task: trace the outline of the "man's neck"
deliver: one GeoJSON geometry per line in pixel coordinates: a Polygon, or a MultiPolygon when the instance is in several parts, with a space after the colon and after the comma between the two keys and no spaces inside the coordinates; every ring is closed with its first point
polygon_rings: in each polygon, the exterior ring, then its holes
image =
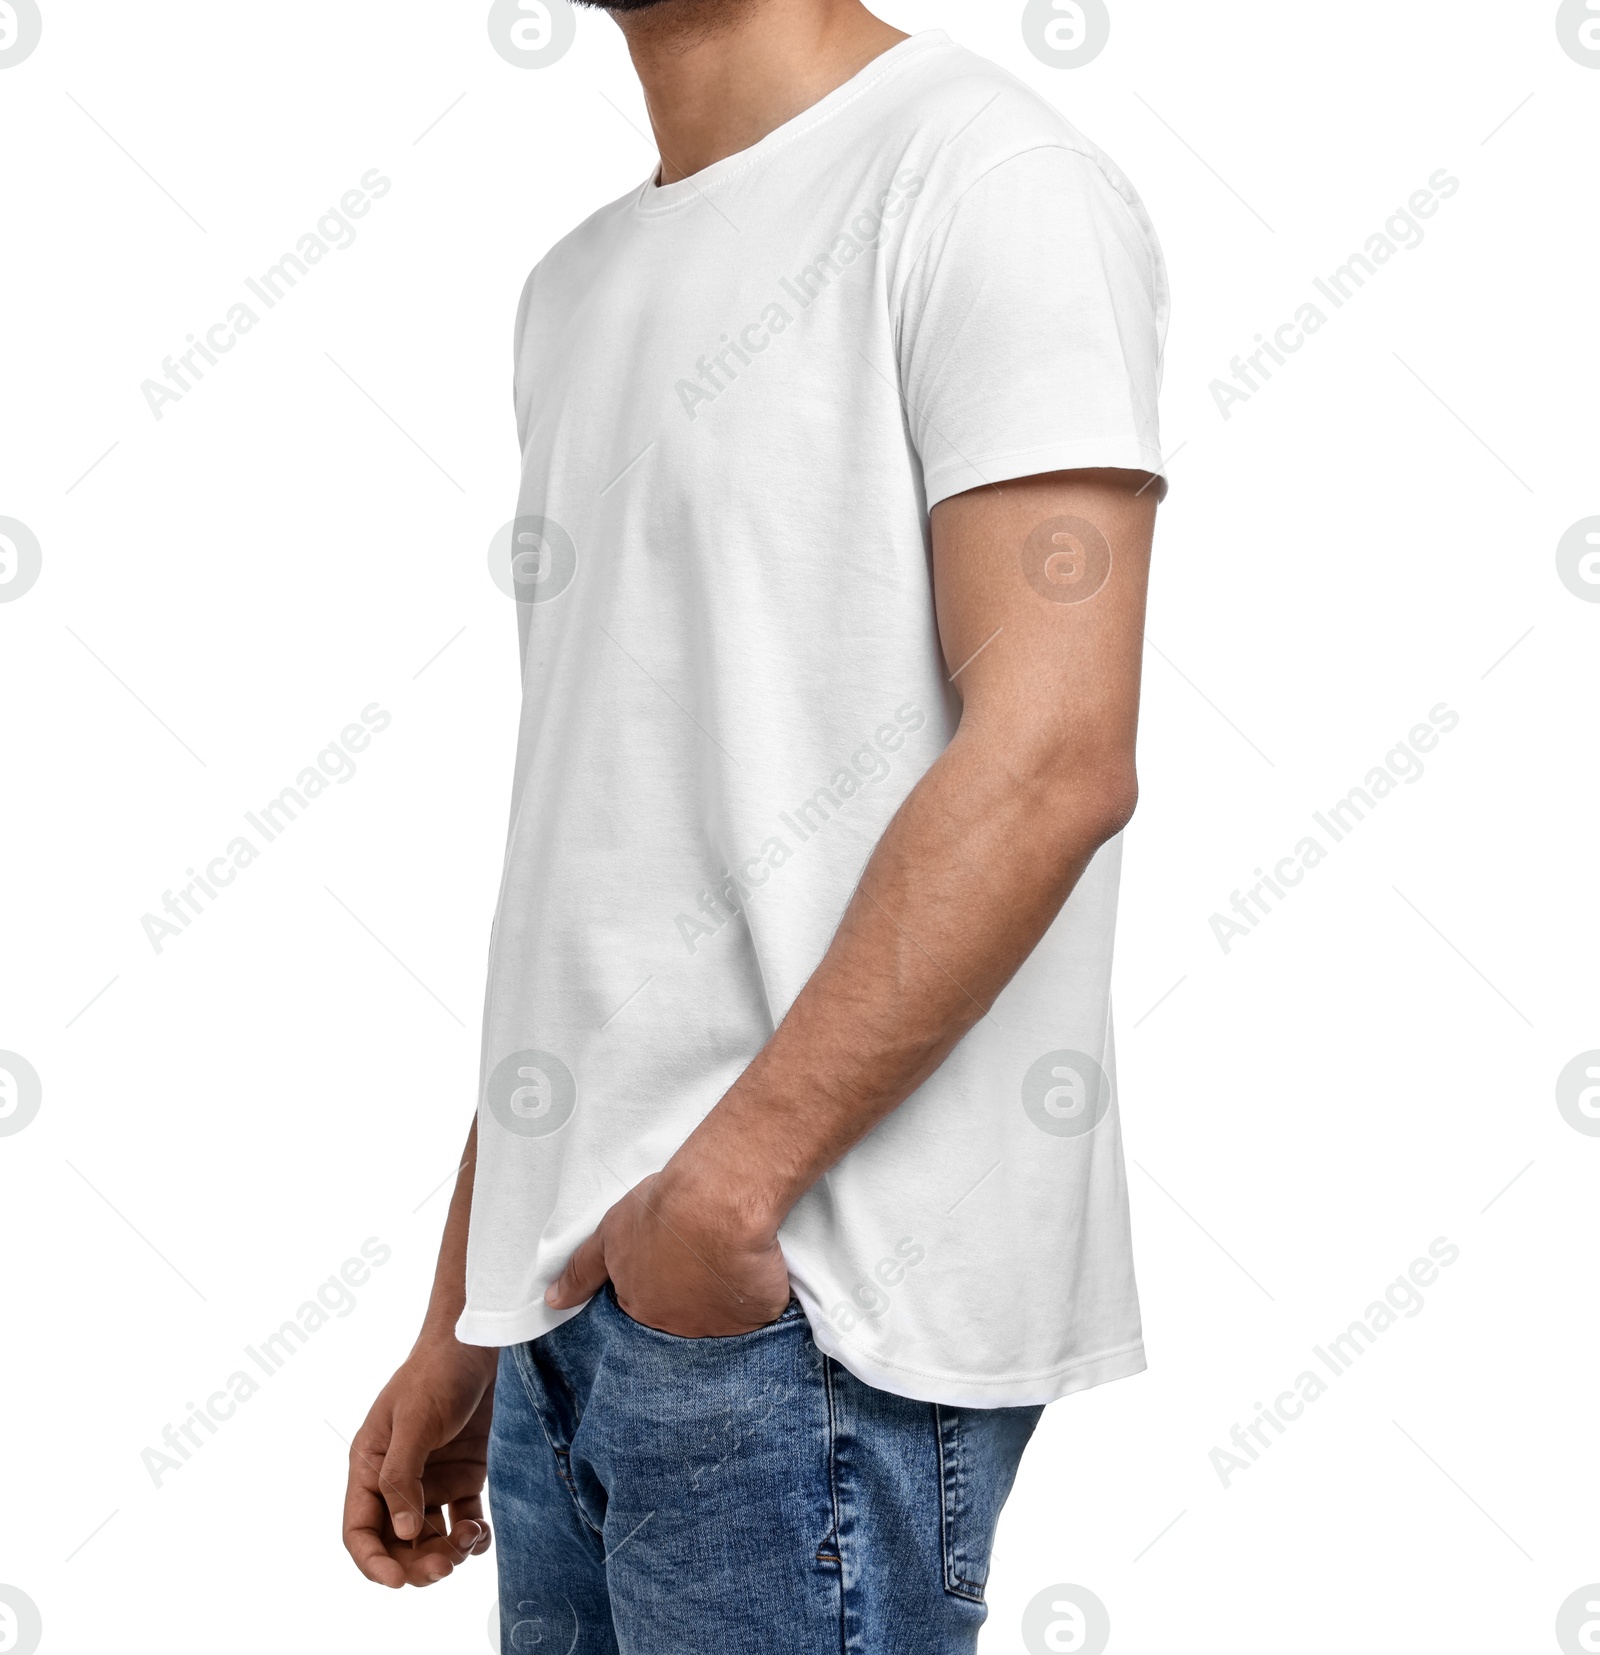
{"type": "Polygon", "coordinates": [[[871,15],[857,0],[665,0],[661,5],[616,14],[642,85],[661,159],[660,184],[678,181],[752,145],[817,102],[907,35],[871,15]]]}

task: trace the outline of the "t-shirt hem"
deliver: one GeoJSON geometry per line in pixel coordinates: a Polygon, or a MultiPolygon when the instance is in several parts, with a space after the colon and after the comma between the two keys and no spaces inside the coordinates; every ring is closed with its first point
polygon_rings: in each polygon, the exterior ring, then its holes
{"type": "MultiPolygon", "coordinates": [[[[1143,1340],[1080,1358],[1044,1372],[1020,1376],[936,1373],[898,1365],[844,1343],[824,1324],[811,1321],[812,1336],[818,1348],[867,1385],[894,1395],[947,1406],[985,1409],[1043,1405],[1084,1390],[1147,1370],[1143,1340]]],[[[466,1311],[459,1319],[454,1333],[462,1343],[493,1347],[524,1343],[554,1330],[582,1310],[555,1311],[539,1303],[516,1312],[494,1313],[466,1311]]]]}
{"type": "Polygon", "coordinates": [[[819,1349],[850,1371],[855,1377],[876,1388],[909,1399],[956,1407],[987,1409],[1048,1404],[1066,1396],[1145,1371],[1148,1366],[1142,1341],[1074,1360],[1046,1373],[1002,1377],[925,1372],[884,1361],[844,1344],[826,1328],[812,1322],[812,1336],[819,1349]]]}
{"type": "Polygon", "coordinates": [[[583,1309],[556,1311],[540,1302],[517,1311],[507,1312],[475,1311],[469,1307],[459,1316],[454,1332],[459,1342],[471,1345],[497,1347],[524,1343],[550,1332],[583,1309]]]}
{"type": "Polygon", "coordinates": [[[928,509],[957,494],[1019,478],[1066,470],[1101,468],[1125,469],[1152,473],[1157,479],[1155,492],[1158,502],[1166,497],[1168,485],[1162,456],[1156,448],[1134,436],[1107,436],[1056,442],[971,459],[958,458],[943,462],[924,473],[928,509]]]}

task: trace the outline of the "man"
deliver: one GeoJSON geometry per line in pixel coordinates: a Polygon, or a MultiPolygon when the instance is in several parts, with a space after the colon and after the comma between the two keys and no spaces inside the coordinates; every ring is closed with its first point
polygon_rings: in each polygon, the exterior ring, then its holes
{"type": "Polygon", "coordinates": [[[1168,297],[1160,254],[1143,206],[1115,166],[1024,86],[933,32],[907,38],[849,0],[630,0],[615,4],[659,141],[659,171],[557,244],[529,278],[516,320],[515,399],[524,477],[512,539],[525,693],[503,884],[492,941],[481,1089],[422,1334],[354,1441],[345,1540],[363,1573],[383,1585],[430,1584],[490,1543],[479,1500],[486,1472],[499,1535],[502,1648],[649,1655],[973,1650],[997,1517],[1043,1403],[1144,1367],[1114,1088],[1108,987],[1121,838],[1135,802],[1134,746],[1146,577],[1161,472],[1155,402],[1168,297]]]}

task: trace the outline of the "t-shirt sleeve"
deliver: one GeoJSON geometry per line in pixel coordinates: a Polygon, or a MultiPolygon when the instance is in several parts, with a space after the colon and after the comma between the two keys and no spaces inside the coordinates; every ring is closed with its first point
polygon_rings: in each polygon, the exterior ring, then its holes
{"type": "Polygon", "coordinates": [[[979,177],[939,220],[907,272],[899,303],[899,358],[909,431],[922,463],[929,509],[948,496],[1007,479],[1066,469],[1112,467],[1161,474],[1157,405],[1168,301],[1165,269],[1153,229],[1136,195],[1090,155],[1046,144],[1002,161],[979,177]]]}

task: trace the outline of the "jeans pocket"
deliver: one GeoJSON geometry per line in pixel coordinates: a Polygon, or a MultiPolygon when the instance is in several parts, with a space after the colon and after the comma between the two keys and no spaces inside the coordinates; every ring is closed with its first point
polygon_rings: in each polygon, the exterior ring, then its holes
{"type": "Polygon", "coordinates": [[[599,1291],[607,1305],[627,1327],[652,1335],[654,1339],[710,1349],[737,1346],[740,1342],[755,1340],[776,1328],[804,1319],[804,1313],[797,1298],[792,1294],[783,1312],[773,1321],[739,1334],[692,1337],[673,1334],[634,1319],[621,1305],[613,1284],[607,1281],[599,1291]]]}
{"type": "Polygon", "coordinates": [[[934,1405],[939,1454],[941,1530],[945,1592],[975,1602],[983,1602],[998,1517],[1012,1486],[1021,1457],[1042,1412],[1042,1408],[965,1409],[934,1405]]]}

